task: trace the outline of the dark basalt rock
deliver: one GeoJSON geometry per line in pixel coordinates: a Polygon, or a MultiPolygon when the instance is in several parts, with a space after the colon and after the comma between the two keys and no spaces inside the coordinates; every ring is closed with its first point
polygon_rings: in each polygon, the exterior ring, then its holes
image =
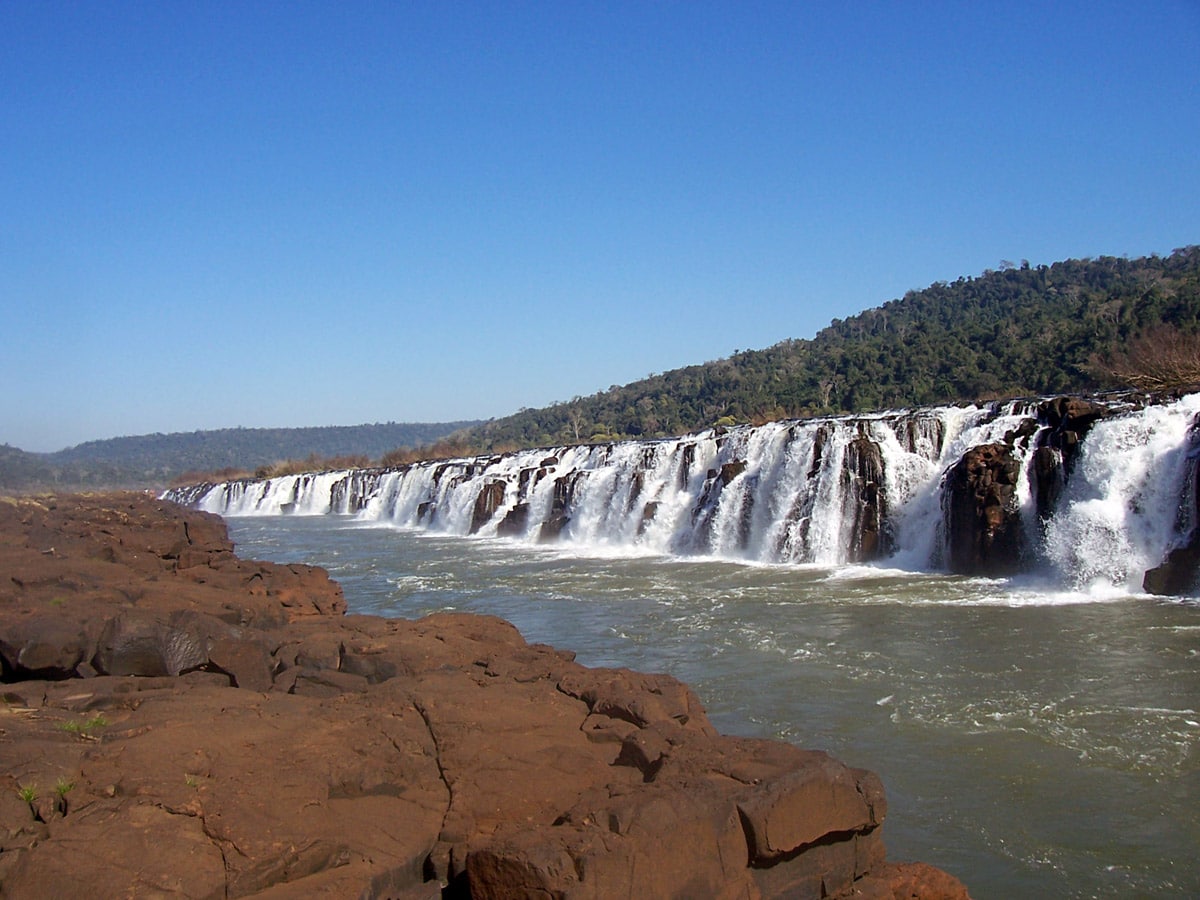
{"type": "Polygon", "coordinates": [[[1108,414],[1109,410],[1100,404],[1078,398],[1060,397],[1041,403],[1038,408],[1038,421],[1048,426],[1041,434],[1033,456],[1034,492],[1035,506],[1039,520],[1045,523],[1052,515],[1076,462],[1081,442],[1093,425],[1108,414]]]}
{"type": "Polygon", "coordinates": [[[747,467],[747,463],[743,460],[736,460],[725,464],[723,464],[719,472],[719,476],[722,486],[727,486],[736,478],[744,473],[747,467]]]}
{"type": "Polygon", "coordinates": [[[530,509],[529,504],[522,502],[514,505],[497,526],[497,536],[516,536],[524,534],[528,524],[530,509]]]}
{"type": "Polygon", "coordinates": [[[10,622],[0,638],[0,656],[4,667],[5,681],[33,679],[58,680],[77,677],[77,669],[81,663],[90,661],[94,651],[95,637],[90,637],[79,625],[55,616],[35,615],[26,619],[10,622]]]}
{"type": "Polygon", "coordinates": [[[943,495],[943,525],[945,541],[945,565],[949,571],[959,574],[995,576],[1013,573],[1021,568],[1025,539],[1016,499],[1016,486],[1021,475],[1021,467],[1009,445],[999,442],[970,448],[948,471],[943,495]]]}
{"type": "Polygon", "coordinates": [[[848,557],[851,562],[864,562],[880,558],[890,550],[890,543],[885,528],[887,509],[886,498],[883,492],[884,474],[883,456],[878,444],[861,434],[847,445],[843,471],[850,484],[848,502],[853,504],[852,529],[848,557]]]}
{"type": "Polygon", "coordinates": [[[470,529],[470,533],[476,533],[491,520],[496,511],[503,505],[506,491],[506,485],[504,481],[495,480],[486,483],[480,491],[474,504],[470,529]]]}
{"type": "MultiPolygon", "coordinates": [[[[734,460],[723,464],[719,469],[707,469],[704,488],[691,512],[693,526],[690,537],[690,549],[697,552],[706,552],[711,548],[713,523],[723,490],[736,479],[744,474],[748,467],[745,460],[734,460]]],[[[753,509],[753,500],[751,492],[745,492],[742,498],[738,516],[739,528],[738,546],[744,546],[753,509]]]]}
{"type": "Polygon", "coordinates": [[[1149,593],[1161,595],[1178,595],[1194,593],[1200,586],[1200,422],[1193,421],[1189,433],[1190,450],[1187,461],[1187,469],[1178,509],[1176,531],[1181,536],[1179,545],[1168,552],[1162,564],[1145,572],[1142,589],[1149,593]]]}
{"type": "Polygon", "coordinates": [[[577,486],[581,478],[586,477],[586,471],[577,471],[561,476],[555,480],[551,509],[549,514],[542,524],[539,533],[539,542],[551,542],[557,540],[570,522],[570,511],[577,486]]]}
{"type": "Polygon", "coordinates": [[[657,514],[659,507],[659,501],[648,501],[643,508],[640,520],[638,524],[638,536],[643,535],[654,519],[657,514]]]}
{"type": "Polygon", "coordinates": [[[119,676],[175,676],[204,667],[208,661],[206,639],[195,630],[184,627],[173,627],[163,622],[154,613],[132,610],[108,620],[99,640],[93,665],[100,674],[119,676]]]}
{"type": "Polygon", "coordinates": [[[1169,552],[1162,564],[1147,571],[1143,579],[1143,590],[1150,594],[1163,595],[1186,595],[1195,593],[1200,586],[1200,535],[1193,533],[1187,544],[1169,552]]]}

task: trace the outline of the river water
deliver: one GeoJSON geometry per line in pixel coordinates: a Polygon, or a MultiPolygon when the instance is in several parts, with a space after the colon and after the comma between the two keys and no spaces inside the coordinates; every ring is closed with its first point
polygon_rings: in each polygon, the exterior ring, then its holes
{"type": "Polygon", "coordinates": [[[828,750],[843,761],[879,772],[890,799],[884,834],[891,860],[922,859],[962,877],[975,898],[1200,896],[1200,601],[1113,593],[1066,593],[1058,586],[1030,581],[998,581],[862,566],[761,565],[703,558],[624,554],[397,528],[340,515],[229,517],[231,535],[241,556],[321,565],[342,584],[351,611],[410,619],[441,610],[494,614],[512,621],[529,640],[574,650],[580,663],[669,673],[694,686],[719,730],[828,750]]]}

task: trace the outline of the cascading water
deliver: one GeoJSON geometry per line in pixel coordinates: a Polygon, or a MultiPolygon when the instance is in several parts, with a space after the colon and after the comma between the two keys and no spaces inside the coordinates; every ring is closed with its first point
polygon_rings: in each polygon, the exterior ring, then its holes
{"type": "Polygon", "coordinates": [[[1004,548],[997,535],[1020,533],[1022,569],[1051,571],[1062,584],[1085,590],[1099,584],[1138,591],[1142,577],[1189,537],[1193,523],[1179,508],[1190,475],[1193,423],[1200,412],[1200,394],[1158,403],[1139,398],[1083,403],[1090,412],[1083,432],[1062,417],[1063,401],[1030,401],[771,423],[763,426],[712,430],[676,439],[532,450],[497,456],[421,463],[389,470],[355,470],[193,486],[167,492],[172,499],[226,516],[340,514],[402,527],[538,542],[548,540],[648,554],[703,555],[767,563],[834,565],[875,560],[914,570],[945,568],[981,574],[1011,570],[1018,560],[997,558],[1004,548]]]}
{"type": "Polygon", "coordinates": [[[1161,564],[1167,552],[1189,537],[1192,526],[1186,496],[1199,438],[1194,427],[1200,408],[1200,395],[1190,395],[1172,406],[1150,406],[1136,414],[1099,421],[1090,432],[1053,517],[1047,523],[1044,548],[1046,556],[1063,581],[1077,588],[1141,588],[1143,573],[1161,564]]]}

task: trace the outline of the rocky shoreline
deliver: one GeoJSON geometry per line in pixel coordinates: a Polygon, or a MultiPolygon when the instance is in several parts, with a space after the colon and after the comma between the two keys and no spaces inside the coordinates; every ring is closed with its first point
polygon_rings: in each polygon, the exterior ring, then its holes
{"type": "Polygon", "coordinates": [[[881,832],[887,808],[883,788],[875,774],[784,743],[719,735],[689,687],[668,676],[580,666],[569,652],[525,642],[512,625],[489,616],[435,615],[413,622],[347,614],[341,590],[320,568],[239,560],[220,519],[142,494],[0,499],[0,662],[4,683],[0,719],[0,897],[94,896],[463,898],[756,897],[966,898],[962,883],[927,864],[887,862],[881,832]]]}

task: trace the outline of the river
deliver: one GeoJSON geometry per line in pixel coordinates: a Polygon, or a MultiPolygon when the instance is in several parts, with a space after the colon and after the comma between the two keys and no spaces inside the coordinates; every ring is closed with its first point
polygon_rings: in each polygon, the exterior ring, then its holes
{"type": "Polygon", "coordinates": [[[883,832],[891,860],[922,859],[960,876],[976,898],[1200,896],[1200,604],[1195,600],[1062,587],[1061,582],[978,579],[876,566],[764,564],[438,533],[342,515],[228,517],[232,537],[241,556],[322,565],[343,585],[351,611],[412,619],[439,609],[494,614],[515,623],[528,640],[573,649],[582,664],[667,672],[694,686],[719,730],[826,749],[847,763],[880,773],[891,805],[883,832]]]}

